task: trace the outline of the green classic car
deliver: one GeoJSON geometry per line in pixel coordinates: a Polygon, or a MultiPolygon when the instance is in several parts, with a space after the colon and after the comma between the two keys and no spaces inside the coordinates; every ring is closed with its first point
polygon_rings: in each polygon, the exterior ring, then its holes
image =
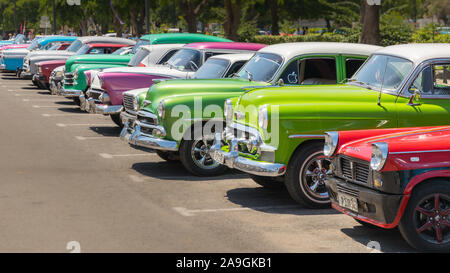
{"type": "MultiPolygon", "coordinates": [[[[80,105],[80,101],[79,97],[83,96],[88,87],[84,72],[88,70],[109,68],[127,66],[136,66],[152,51],[148,45],[179,44],[183,44],[195,42],[231,42],[231,40],[219,37],[201,34],[181,33],[170,34],[165,32],[164,34],[153,34],[142,36],[140,40],[133,48],[132,54],[121,56],[110,54],[105,54],[90,56],[84,55],[71,57],[67,61],[65,65],[63,86],[60,93],[64,96],[73,98],[76,103],[80,105]],[[142,47],[147,45],[148,46],[142,49],[142,47]]],[[[172,54],[176,51],[167,50],[165,54],[172,54]]],[[[161,58],[161,61],[169,59],[167,58],[161,58]]]]}
{"type": "Polygon", "coordinates": [[[121,134],[122,139],[133,145],[157,150],[162,158],[179,158],[187,170],[196,175],[202,176],[219,174],[228,169],[212,159],[208,153],[214,138],[214,132],[222,132],[224,127],[223,106],[226,99],[240,96],[244,91],[244,87],[253,86],[277,86],[277,84],[304,85],[310,85],[324,83],[338,83],[351,76],[373,52],[380,48],[376,46],[340,43],[291,43],[268,46],[258,51],[239,71],[234,78],[224,79],[206,79],[174,80],[164,81],[152,86],[148,92],[142,108],[137,114],[137,120],[131,124],[126,124],[121,134]]]}
{"type": "MultiPolygon", "coordinates": [[[[293,86],[258,88],[246,88],[246,92],[239,98],[226,102],[227,126],[223,134],[216,134],[214,144],[210,151],[213,159],[227,166],[252,174],[256,182],[264,186],[276,185],[277,181],[283,181],[293,199],[308,207],[319,208],[328,207],[330,202],[324,181],[326,176],[335,168],[324,156],[323,151],[324,131],[331,131],[376,128],[387,128],[444,125],[450,124],[450,86],[449,82],[450,44],[412,44],[387,47],[376,51],[353,77],[344,84],[311,86],[301,88],[293,86]]],[[[360,171],[357,165],[349,168],[357,175],[360,171]]]]}

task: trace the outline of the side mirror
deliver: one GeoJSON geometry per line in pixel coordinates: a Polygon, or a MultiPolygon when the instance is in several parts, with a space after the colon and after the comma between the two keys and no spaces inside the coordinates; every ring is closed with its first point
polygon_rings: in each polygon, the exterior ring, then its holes
{"type": "Polygon", "coordinates": [[[422,104],[419,102],[418,104],[417,101],[420,101],[421,96],[421,93],[414,87],[413,87],[409,89],[411,90],[409,91],[413,91],[413,94],[410,96],[409,101],[407,105],[410,106],[419,106],[422,104]],[[417,102],[414,102],[415,101],[417,102]]]}

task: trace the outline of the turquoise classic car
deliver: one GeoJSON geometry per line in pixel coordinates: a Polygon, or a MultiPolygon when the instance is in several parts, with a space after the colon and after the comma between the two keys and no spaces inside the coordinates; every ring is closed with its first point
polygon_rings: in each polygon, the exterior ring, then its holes
{"type": "Polygon", "coordinates": [[[153,85],[147,94],[142,107],[138,112],[136,122],[127,125],[122,132],[122,138],[133,145],[149,148],[168,153],[179,157],[185,168],[193,174],[203,176],[220,174],[227,168],[213,160],[208,153],[213,141],[214,132],[222,132],[224,127],[223,112],[224,101],[230,98],[237,97],[246,92],[248,86],[273,86],[280,84],[293,85],[306,85],[341,82],[352,75],[372,53],[381,47],[357,44],[335,43],[291,43],[268,46],[259,50],[237,73],[234,78],[220,79],[169,80],[153,85]]]}
{"type": "Polygon", "coordinates": [[[72,42],[77,39],[77,37],[69,36],[48,36],[46,37],[41,37],[36,39],[26,48],[20,48],[7,50],[3,52],[1,60],[0,69],[7,71],[20,71],[23,67],[24,58],[32,51],[43,50],[49,49],[52,45],[63,42],[72,42]]]}
{"type": "MultiPolygon", "coordinates": [[[[284,183],[292,198],[305,206],[315,208],[330,207],[330,202],[324,181],[335,167],[323,154],[324,132],[329,131],[426,126],[450,124],[450,72],[450,44],[412,44],[386,47],[375,52],[353,77],[344,84],[303,87],[293,86],[280,86],[245,88],[245,93],[238,98],[226,102],[227,126],[223,134],[216,134],[215,143],[210,151],[212,158],[223,165],[252,174],[256,182],[264,186],[273,186],[280,182],[284,183]]],[[[360,176],[365,170],[359,170],[357,164],[350,168],[354,174],[354,180],[364,183],[360,176]]],[[[329,137],[327,141],[338,141],[329,137]]]]}

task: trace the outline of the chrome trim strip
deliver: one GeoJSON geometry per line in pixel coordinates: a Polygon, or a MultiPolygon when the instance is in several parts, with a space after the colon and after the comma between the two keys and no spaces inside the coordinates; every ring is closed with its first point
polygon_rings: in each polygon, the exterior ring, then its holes
{"type": "Polygon", "coordinates": [[[308,134],[303,135],[299,134],[300,135],[291,135],[287,138],[293,139],[304,138],[325,138],[325,135],[306,135],[308,134]]]}

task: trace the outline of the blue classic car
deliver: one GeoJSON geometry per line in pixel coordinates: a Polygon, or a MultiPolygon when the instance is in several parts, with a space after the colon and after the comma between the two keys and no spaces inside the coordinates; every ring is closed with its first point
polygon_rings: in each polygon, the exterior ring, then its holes
{"type": "Polygon", "coordinates": [[[30,52],[36,50],[46,50],[56,43],[68,42],[72,42],[77,39],[77,37],[71,36],[49,36],[36,39],[26,48],[18,48],[6,50],[0,55],[0,69],[7,71],[17,71],[23,67],[23,61],[26,55],[30,52]]]}
{"type": "Polygon", "coordinates": [[[22,34],[18,34],[14,39],[6,40],[4,40],[0,41],[0,46],[14,44],[20,44],[25,43],[25,36],[22,34]]]}

